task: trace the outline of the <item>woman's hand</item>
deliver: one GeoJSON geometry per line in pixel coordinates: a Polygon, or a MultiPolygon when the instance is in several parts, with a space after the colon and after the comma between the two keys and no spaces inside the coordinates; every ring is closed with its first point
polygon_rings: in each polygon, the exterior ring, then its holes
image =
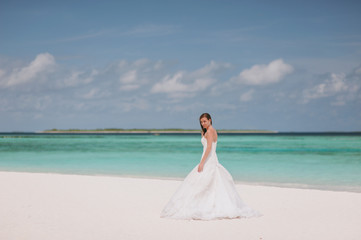
{"type": "Polygon", "coordinates": [[[198,172],[202,172],[203,170],[203,164],[199,164],[198,167],[198,172]]]}

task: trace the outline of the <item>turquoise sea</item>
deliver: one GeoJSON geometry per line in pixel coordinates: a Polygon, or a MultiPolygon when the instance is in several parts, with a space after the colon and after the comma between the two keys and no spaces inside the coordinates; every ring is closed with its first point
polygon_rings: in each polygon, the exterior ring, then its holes
{"type": "MultiPolygon", "coordinates": [[[[46,172],[72,174],[103,175],[111,175],[175,179],[182,179],[199,163],[202,153],[201,136],[192,134],[164,134],[159,135],[145,134],[119,134],[115,135],[97,134],[15,134],[1,133],[0,138],[0,171],[37,172],[46,172]]],[[[231,174],[236,182],[240,183],[335,190],[361,192],[361,134],[334,135],[314,134],[227,135],[219,133],[217,148],[218,160],[231,174]]]]}

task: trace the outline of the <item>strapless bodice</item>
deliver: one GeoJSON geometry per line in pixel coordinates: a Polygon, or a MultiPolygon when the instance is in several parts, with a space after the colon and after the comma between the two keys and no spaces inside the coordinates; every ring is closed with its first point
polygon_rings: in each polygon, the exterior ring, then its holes
{"type": "MultiPolygon", "coordinates": [[[[207,147],[207,140],[204,136],[201,138],[201,142],[203,146],[203,150],[205,151],[207,147]]],[[[216,142],[212,142],[212,151],[215,151],[216,150],[217,142],[216,140],[216,142]]]]}
{"type": "MultiPolygon", "coordinates": [[[[201,141],[203,145],[207,143],[207,139],[203,136],[201,139],[201,141]]],[[[218,141],[214,142],[212,142],[216,144],[217,142],[218,141]]]]}

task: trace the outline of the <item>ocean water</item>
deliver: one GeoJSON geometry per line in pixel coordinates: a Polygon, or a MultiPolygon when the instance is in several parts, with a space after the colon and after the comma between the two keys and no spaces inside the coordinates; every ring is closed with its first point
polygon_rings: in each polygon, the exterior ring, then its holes
{"type": "MultiPolygon", "coordinates": [[[[137,134],[100,135],[24,134],[0,134],[0,171],[43,172],[96,175],[114,175],[136,177],[144,177],[174,179],[182,179],[199,163],[202,153],[201,135],[187,135],[181,134],[167,135],[137,134]]],[[[235,182],[253,184],[306,188],[361,192],[361,135],[322,135],[312,134],[308,135],[292,134],[250,135],[225,135],[219,134],[217,148],[218,161],[231,173],[235,182]]]]}

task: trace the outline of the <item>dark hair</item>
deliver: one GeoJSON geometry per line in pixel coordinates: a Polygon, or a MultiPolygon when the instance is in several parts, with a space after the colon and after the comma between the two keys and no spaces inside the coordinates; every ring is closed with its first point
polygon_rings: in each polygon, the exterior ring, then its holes
{"type": "MultiPolygon", "coordinates": [[[[211,125],[212,125],[212,121],[211,117],[209,113],[205,113],[201,114],[201,115],[199,119],[200,120],[205,117],[209,120],[211,121],[211,125]]],[[[201,128],[204,136],[205,132],[206,134],[207,129],[202,127],[202,124],[200,123],[201,128]]]]}

